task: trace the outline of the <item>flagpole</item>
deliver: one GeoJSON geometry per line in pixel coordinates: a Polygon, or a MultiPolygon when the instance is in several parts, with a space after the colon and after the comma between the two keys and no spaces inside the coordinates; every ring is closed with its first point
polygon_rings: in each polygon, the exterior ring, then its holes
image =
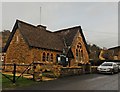
{"type": "Polygon", "coordinates": [[[41,6],[40,8],[40,26],[41,24],[41,6]]]}

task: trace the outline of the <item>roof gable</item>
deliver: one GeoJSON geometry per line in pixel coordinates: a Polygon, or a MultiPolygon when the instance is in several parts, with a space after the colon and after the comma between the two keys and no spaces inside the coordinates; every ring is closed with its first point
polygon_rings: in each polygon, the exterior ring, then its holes
{"type": "Polygon", "coordinates": [[[18,21],[17,19],[15,23],[15,24],[9,37],[4,48],[3,47],[3,52],[6,52],[9,45],[16,31],[18,27],[18,23],[17,25],[18,21]]]}
{"type": "Polygon", "coordinates": [[[87,43],[85,39],[84,35],[82,31],[81,26],[77,26],[75,27],[64,29],[54,32],[55,33],[61,37],[62,38],[63,38],[65,42],[67,47],[71,46],[72,43],[74,38],[76,35],[79,30],[79,32],[85,45],[87,51],[89,54],[88,46],[87,48],[87,43]]]}
{"type": "Polygon", "coordinates": [[[61,38],[62,39],[63,39],[66,45],[66,46],[70,46],[72,43],[75,36],[77,32],[80,28],[80,26],[76,26],[78,27],[75,27],[64,29],[57,31],[54,32],[55,34],[60,36],[61,38]]]}

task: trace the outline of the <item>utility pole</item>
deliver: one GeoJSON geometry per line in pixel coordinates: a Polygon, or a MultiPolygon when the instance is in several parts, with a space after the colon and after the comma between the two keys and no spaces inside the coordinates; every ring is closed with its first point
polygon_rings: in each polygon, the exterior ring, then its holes
{"type": "Polygon", "coordinates": [[[40,5],[40,25],[41,23],[41,13],[42,13],[41,9],[42,7],[40,5]]]}

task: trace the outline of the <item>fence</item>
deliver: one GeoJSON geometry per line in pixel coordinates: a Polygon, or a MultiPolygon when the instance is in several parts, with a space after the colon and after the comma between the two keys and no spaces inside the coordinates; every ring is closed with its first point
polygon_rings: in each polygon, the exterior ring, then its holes
{"type": "Polygon", "coordinates": [[[3,77],[4,76],[14,83],[22,76],[23,76],[24,73],[30,74],[31,75],[33,80],[36,80],[36,78],[40,78],[40,75],[42,74],[48,75],[46,76],[50,76],[50,75],[48,74],[50,73],[46,74],[45,73],[45,71],[52,71],[50,72],[54,74],[52,75],[51,76],[54,76],[59,77],[73,75],[78,75],[87,73],[91,73],[96,71],[96,68],[91,68],[91,65],[89,64],[81,65],[77,67],[62,67],[59,65],[55,65],[51,63],[47,63],[43,62],[44,63],[39,62],[33,63],[32,61],[32,63],[28,65],[27,63],[27,65],[23,64],[3,64],[3,70],[5,71],[9,71],[13,74],[13,78],[11,79],[4,74],[2,72],[3,77]],[[16,76],[17,71],[18,72],[21,74],[18,76],[16,76]]]}
{"type": "Polygon", "coordinates": [[[40,63],[42,62],[32,62],[32,63],[28,65],[29,64],[14,64],[16,63],[12,64],[2,64],[3,70],[3,72],[12,72],[10,73],[14,76],[13,77],[11,80],[8,76],[5,76],[7,75],[1,72],[3,76],[4,76],[12,82],[15,83],[22,75],[23,77],[24,72],[26,75],[26,73],[32,75],[32,79],[35,80],[37,79],[35,78],[39,78],[40,73],[44,72],[46,70],[54,70],[52,65],[54,64],[50,64],[49,62],[49,64],[44,62],[40,63]],[[15,75],[18,73],[20,73],[20,75],[18,76],[15,75]],[[42,68],[42,72],[40,72],[41,70],[42,68]]]}
{"type": "Polygon", "coordinates": [[[2,70],[3,70],[3,72],[1,72],[3,76],[5,76],[7,79],[9,79],[11,82],[15,83],[27,71],[27,73],[30,67],[33,66],[33,63],[30,64],[29,65],[17,64],[14,63],[14,64],[2,64],[3,69],[2,70]],[[16,73],[21,71],[17,71],[17,67],[19,67],[19,66],[24,66],[26,68],[20,74],[19,76],[16,76],[16,73]],[[9,70],[9,72],[11,72],[11,74],[13,74],[13,78],[11,79],[8,76],[6,76],[6,74],[4,74],[4,71],[7,71],[8,72],[8,70],[5,69],[8,68],[9,69],[10,66],[10,69],[12,68],[12,70],[9,70]],[[7,67],[6,67],[7,66],[7,67]]]}

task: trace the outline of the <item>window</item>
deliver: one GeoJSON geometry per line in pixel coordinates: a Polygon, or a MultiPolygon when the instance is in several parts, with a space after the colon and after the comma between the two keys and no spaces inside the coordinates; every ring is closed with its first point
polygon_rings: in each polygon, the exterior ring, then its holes
{"type": "Polygon", "coordinates": [[[58,54],[57,53],[56,58],[57,63],[60,62],[60,55],[58,54]]]}
{"type": "Polygon", "coordinates": [[[42,58],[42,61],[45,61],[46,55],[44,51],[42,58]]]}
{"type": "Polygon", "coordinates": [[[81,43],[78,43],[76,47],[76,60],[81,61],[82,61],[83,57],[83,52],[81,43]]]}
{"type": "Polygon", "coordinates": [[[81,53],[79,48],[79,53],[78,58],[79,56],[79,61],[81,61],[81,53]]]}
{"type": "Polygon", "coordinates": [[[81,44],[80,46],[80,50],[82,48],[81,44]]]}
{"type": "Polygon", "coordinates": [[[78,44],[79,45],[81,45],[80,41],[78,44]]]}
{"type": "Polygon", "coordinates": [[[83,57],[83,50],[81,50],[81,57],[83,57]]]}
{"type": "Polygon", "coordinates": [[[49,61],[49,53],[47,53],[47,61],[49,61]]]}
{"type": "Polygon", "coordinates": [[[51,54],[51,61],[53,61],[53,54],[51,54]]]}
{"type": "Polygon", "coordinates": [[[78,60],[78,49],[76,49],[76,60],[78,60]]]}
{"type": "Polygon", "coordinates": [[[78,44],[81,50],[82,46],[81,43],[78,43],[78,44]]]}

